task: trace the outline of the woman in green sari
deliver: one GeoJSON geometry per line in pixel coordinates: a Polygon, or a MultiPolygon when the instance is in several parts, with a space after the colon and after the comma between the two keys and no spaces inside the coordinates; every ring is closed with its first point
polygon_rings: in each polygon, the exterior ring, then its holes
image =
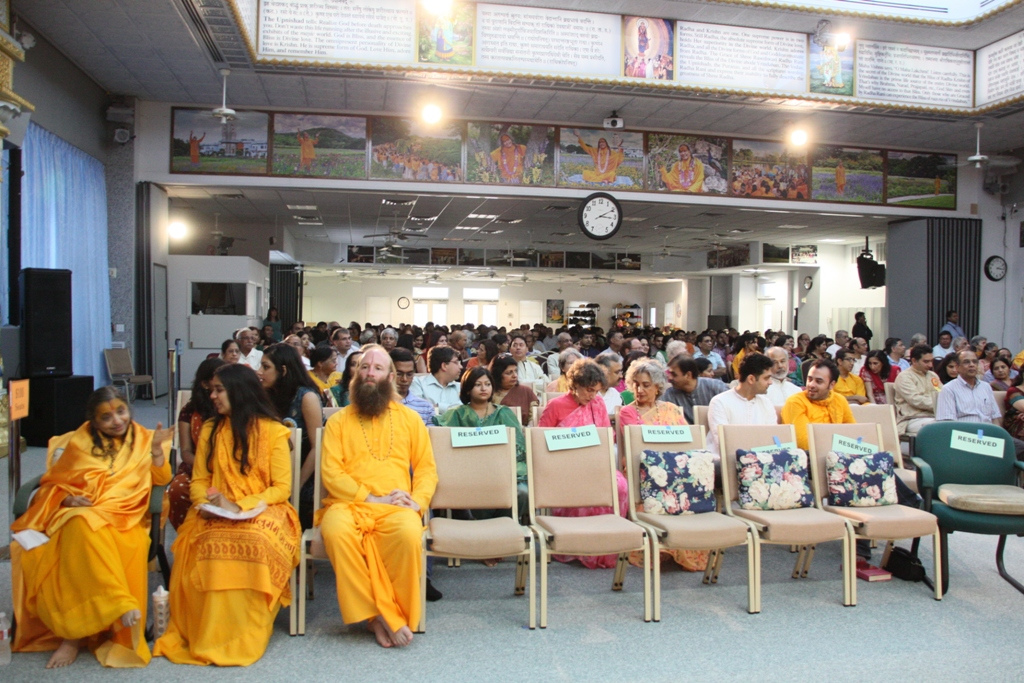
{"type": "MultiPolygon", "coordinates": [[[[520,513],[525,513],[528,504],[527,485],[527,469],[525,455],[525,439],[523,427],[510,408],[492,403],[493,389],[491,374],[486,368],[478,366],[464,372],[461,380],[460,397],[462,405],[451,408],[441,415],[434,418],[437,425],[443,427],[482,427],[496,425],[511,427],[515,429],[518,503],[520,513]]],[[[474,516],[480,518],[488,511],[474,511],[474,516]]]]}

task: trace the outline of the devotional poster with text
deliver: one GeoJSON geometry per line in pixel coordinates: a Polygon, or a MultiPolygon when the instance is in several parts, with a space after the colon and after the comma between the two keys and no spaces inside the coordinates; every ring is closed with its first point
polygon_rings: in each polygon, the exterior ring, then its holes
{"type": "Polygon", "coordinates": [[[851,40],[842,50],[833,41],[822,45],[818,43],[813,38],[810,42],[810,73],[809,88],[811,93],[850,96],[854,95],[854,44],[851,40]]]}
{"type": "Polygon", "coordinates": [[[560,132],[559,149],[559,185],[567,187],[596,188],[628,190],[643,190],[644,147],[643,134],[595,129],[562,128],[560,132]]]}
{"type": "Polygon", "coordinates": [[[645,17],[623,16],[623,61],[622,76],[645,79],[673,81],[675,72],[674,53],[674,23],[663,19],[645,17]]]}
{"type": "Polygon", "coordinates": [[[554,127],[503,123],[470,123],[467,128],[467,181],[474,182],[515,185],[554,185],[554,149],[555,131],[554,127]]]}
{"type": "Polygon", "coordinates": [[[331,178],[366,179],[366,118],[358,117],[306,114],[290,114],[274,113],[273,118],[273,142],[271,164],[271,173],[275,175],[331,178]]]}
{"type": "Polygon", "coordinates": [[[812,152],[812,180],[811,199],[821,201],[871,203],[880,205],[883,201],[884,179],[882,150],[877,150],[821,145],[816,145],[812,152]]]}
{"type": "Polygon", "coordinates": [[[451,122],[429,125],[416,119],[381,117],[369,118],[372,133],[371,179],[396,179],[429,182],[460,182],[463,178],[461,160],[463,123],[451,122]]]}
{"type": "Polygon", "coordinates": [[[648,137],[647,188],[651,190],[699,194],[726,194],[728,190],[728,168],[729,142],[728,138],[687,136],[650,133],[648,137]]]}

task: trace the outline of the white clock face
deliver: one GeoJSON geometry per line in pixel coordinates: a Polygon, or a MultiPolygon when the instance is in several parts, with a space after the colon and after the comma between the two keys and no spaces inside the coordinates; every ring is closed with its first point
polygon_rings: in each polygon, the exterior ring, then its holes
{"type": "Polygon", "coordinates": [[[608,239],[618,230],[621,224],[621,211],[618,204],[610,196],[599,194],[586,199],[579,212],[579,223],[585,234],[594,239],[608,239]]]}

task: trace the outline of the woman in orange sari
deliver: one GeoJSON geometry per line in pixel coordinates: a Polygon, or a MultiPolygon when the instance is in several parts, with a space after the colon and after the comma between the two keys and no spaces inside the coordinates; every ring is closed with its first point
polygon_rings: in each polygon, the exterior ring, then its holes
{"type": "MultiPolygon", "coordinates": [[[[688,423],[677,405],[671,403],[657,400],[668,385],[665,373],[661,365],[652,360],[640,359],[632,362],[626,376],[626,385],[634,394],[635,398],[634,402],[622,408],[619,415],[620,425],[684,425],[688,423]]],[[[686,571],[702,571],[706,568],[709,555],[708,551],[700,551],[676,549],[674,550],[662,550],[662,558],[670,557],[686,571]]],[[[630,563],[638,567],[642,566],[643,557],[641,552],[630,553],[630,563]]],[[[642,503],[638,503],[637,508],[642,512],[642,503]]]]}
{"type": "Polygon", "coordinates": [[[173,548],[175,558],[170,587],[170,623],[167,632],[154,644],[154,654],[178,663],[246,666],[258,660],[267,647],[279,609],[291,603],[289,578],[299,559],[300,526],[296,510],[289,504],[292,478],[289,431],[279,420],[255,373],[242,364],[219,367],[210,383],[211,397],[219,415],[204,424],[194,461],[191,496],[194,506],[181,526],[173,548]],[[238,521],[224,516],[255,511],[260,512],[238,521]]]}
{"type": "Polygon", "coordinates": [[[150,430],[133,421],[130,409],[114,386],[95,390],[87,402],[87,422],[76,431],[51,440],[51,449],[65,449],[44,475],[30,507],[11,527],[16,543],[11,543],[13,603],[18,626],[13,650],[24,652],[55,650],[46,668],[66,667],[76,659],[81,646],[88,646],[105,667],[141,667],[149,663],[151,653],[141,633],[146,620],[149,531],[147,521],[151,487],[168,483],[172,477],[163,448],[171,442],[172,429],[150,430]]]}

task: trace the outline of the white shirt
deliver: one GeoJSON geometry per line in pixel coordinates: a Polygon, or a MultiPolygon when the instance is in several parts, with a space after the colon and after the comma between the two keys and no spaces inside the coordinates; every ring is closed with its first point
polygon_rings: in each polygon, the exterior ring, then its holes
{"type": "Polygon", "coordinates": [[[541,382],[545,385],[551,381],[537,362],[528,358],[517,363],[518,381],[522,384],[533,386],[541,382]]]}
{"type": "Polygon", "coordinates": [[[614,416],[616,407],[623,405],[621,395],[616,388],[612,387],[602,394],[602,397],[606,405],[609,417],[614,416]]]}
{"type": "Polygon", "coordinates": [[[414,377],[410,387],[410,393],[414,395],[427,400],[437,407],[441,414],[452,406],[461,405],[460,392],[460,384],[457,380],[451,382],[445,387],[431,374],[414,377]]]}
{"type": "Polygon", "coordinates": [[[943,348],[938,344],[933,347],[933,360],[937,361],[941,359],[945,356],[949,354],[954,352],[951,344],[950,348],[943,348]]]}
{"type": "Polygon", "coordinates": [[[791,395],[801,392],[800,387],[797,387],[794,383],[787,379],[781,381],[777,380],[773,377],[766,395],[774,406],[782,406],[791,395]]]}
{"type": "Polygon", "coordinates": [[[835,353],[844,347],[834,343],[827,348],[826,351],[834,360],[835,357],[835,353]]]}
{"type": "Polygon", "coordinates": [[[767,395],[758,395],[749,400],[740,395],[735,389],[717,395],[711,399],[708,409],[708,449],[717,454],[719,450],[717,428],[719,424],[730,425],[774,425],[778,423],[778,417],[773,404],[767,395]]]}
{"type": "Polygon", "coordinates": [[[248,355],[240,355],[238,363],[247,365],[257,371],[259,370],[263,352],[254,347],[249,353],[248,355]]]}
{"type": "Polygon", "coordinates": [[[725,368],[725,362],[721,357],[721,356],[713,351],[705,355],[698,348],[693,355],[693,359],[702,358],[706,358],[711,364],[712,370],[715,371],[725,368]]]}

